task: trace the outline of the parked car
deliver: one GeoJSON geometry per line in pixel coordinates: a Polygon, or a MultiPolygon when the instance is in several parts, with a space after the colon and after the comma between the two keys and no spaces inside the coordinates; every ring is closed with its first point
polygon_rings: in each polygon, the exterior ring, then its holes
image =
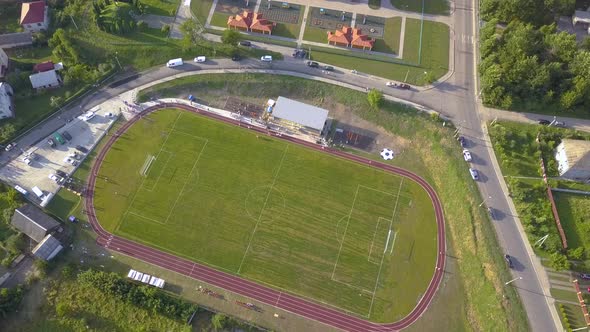
{"type": "Polygon", "coordinates": [[[204,56],[198,56],[194,58],[194,62],[196,62],[201,63],[206,62],[206,57],[204,56]]]}
{"type": "Polygon", "coordinates": [[[308,61],[306,62],[307,66],[314,68],[318,68],[319,67],[319,63],[314,61],[308,61]]]}
{"type": "Polygon", "coordinates": [[[299,49],[295,49],[293,52],[292,56],[294,57],[305,58],[305,57],[307,53],[305,50],[299,49]]]}
{"type": "Polygon", "coordinates": [[[96,114],[94,112],[90,111],[86,112],[82,117],[82,118],[84,121],[88,121],[95,117],[96,114]]]}
{"type": "Polygon", "coordinates": [[[249,47],[251,46],[251,42],[249,41],[240,41],[239,44],[241,46],[249,47]]]}
{"type": "Polygon", "coordinates": [[[458,138],[459,144],[460,142],[461,147],[465,148],[467,145],[467,143],[465,137],[461,136],[459,136],[458,138]]]}
{"type": "Polygon", "coordinates": [[[26,157],[25,156],[22,160],[26,165],[29,165],[33,162],[32,161],[30,158],[26,157]]]}
{"type": "Polygon", "coordinates": [[[64,162],[70,164],[74,166],[77,166],[78,165],[78,161],[75,160],[69,157],[65,157],[67,158],[64,158],[64,162]]]}
{"type": "Polygon", "coordinates": [[[264,62],[272,62],[273,59],[272,56],[268,55],[265,55],[261,57],[260,60],[264,62]]]}
{"type": "Polygon", "coordinates": [[[67,177],[67,173],[63,172],[65,171],[60,170],[56,170],[56,175],[57,175],[64,178],[67,177]]]}
{"type": "Polygon", "coordinates": [[[62,135],[63,137],[69,141],[73,140],[72,139],[72,136],[68,133],[70,132],[64,131],[63,130],[62,135]]]}
{"type": "Polygon", "coordinates": [[[581,273],[577,276],[579,276],[579,278],[587,280],[590,280],[590,274],[586,273],[581,273]]]}
{"type": "Polygon", "coordinates": [[[56,175],[52,173],[51,172],[48,176],[48,178],[54,181],[59,184],[63,183],[64,181],[64,179],[63,178],[56,175]]]}
{"type": "Polygon", "coordinates": [[[508,267],[512,269],[514,267],[512,258],[507,253],[504,257],[507,265],[508,265],[508,267]]]}
{"type": "Polygon", "coordinates": [[[464,149],[463,152],[463,156],[465,160],[465,161],[470,162],[472,161],[472,157],[470,151],[466,149],[464,149]]]}
{"type": "Polygon", "coordinates": [[[543,119],[539,119],[538,122],[539,124],[543,125],[547,125],[551,124],[551,121],[543,119]]]}
{"type": "Polygon", "coordinates": [[[241,59],[242,58],[238,55],[233,55],[231,59],[233,61],[240,61],[241,59]]]}
{"type": "Polygon", "coordinates": [[[83,153],[88,153],[88,149],[87,149],[84,147],[79,145],[75,147],[75,149],[83,153]]]}
{"type": "Polygon", "coordinates": [[[469,167],[469,171],[471,176],[473,180],[478,180],[479,178],[479,174],[477,170],[470,168],[469,167]]]}
{"type": "Polygon", "coordinates": [[[55,141],[51,138],[48,138],[47,140],[47,144],[51,147],[55,147],[56,145],[55,141]]]}
{"type": "Polygon", "coordinates": [[[332,66],[327,65],[322,68],[326,71],[330,71],[330,72],[334,71],[334,67],[332,66]]]}
{"type": "Polygon", "coordinates": [[[76,159],[80,159],[80,155],[76,152],[75,151],[71,152],[67,155],[71,158],[76,159]]]}
{"type": "Polygon", "coordinates": [[[566,126],[565,122],[559,121],[554,121],[553,124],[554,126],[559,127],[566,127],[566,126]]]}

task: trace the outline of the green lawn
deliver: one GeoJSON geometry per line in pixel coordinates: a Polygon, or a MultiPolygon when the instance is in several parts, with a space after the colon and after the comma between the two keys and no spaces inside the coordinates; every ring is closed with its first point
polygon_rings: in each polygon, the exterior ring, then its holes
{"type": "Polygon", "coordinates": [[[586,322],[581,308],[581,306],[567,303],[561,303],[557,302],[556,305],[561,319],[563,324],[563,318],[559,308],[559,303],[563,306],[565,313],[567,316],[571,327],[574,328],[579,327],[586,326],[586,322]]]}
{"type": "Polygon", "coordinates": [[[389,53],[398,54],[399,50],[400,37],[401,29],[401,17],[393,17],[385,20],[384,33],[384,39],[376,39],[373,50],[375,51],[389,53]]]}
{"type": "Polygon", "coordinates": [[[252,132],[181,111],[170,110],[157,112],[136,125],[117,142],[107,156],[98,176],[109,178],[108,183],[99,182],[95,197],[100,223],[110,231],[254,280],[322,301],[363,316],[373,307],[371,319],[386,322],[396,320],[408,314],[429,282],[436,257],[436,230],[432,206],[426,193],[417,184],[399,177],[277,140],[260,138],[252,132]],[[148,155],[156,157],[145,178],[138,174],[148,155]],[[396,238],[397,247],[385,246],[390,229],[396,238]]]}
{"type": "Polygon", "coordinates": [[[407,18],[406,21],[404,47],[403,59],[409,63],[418,64],[426,70],[435,72],[437,76],[441,73],[446,73],[449,67],[449,27],[445,24],[437,22],[428,21],[424,21],[422,41],[421,58],[419,56],[420,46],[420,36],[421,24],[420,20],[407,18]]]}
{"type": "Polygon", "coordinates": [[[369,8],[374,9],[379,9],[381,6],[381,0],[369,0],[368,4],[369,8]]]}
{"type": "Polygon", "coordinates": [[[165,16],[175,16],[178,7],[181,0],[141,0],[141,3],[146,6],[146,13],[151,14],[165,16]]]}
{"type": "Polygon", "coordinates": [[[16,4],[3,3],[0,7],[0,34],[11,33],[18,32],[23,30],[19,23],[20,15],[20,10],[21,6],[20,3],[16,4]]]}
{"type": "Polygon", "coordinates": [[[201,24],[201,25],[205,26],[206,21],[213,3],[213,0],[191,0],[191,10],[194,15],[196,18],[201,24]]]}
{"type": "Polygon", "coordinates": [[[449,1],[447,0],[390,0],[392,5],[397,8],[401,10],[422,13],[422,4],[424,4],[424,13],[426,14],[445,15],[449,15],[450,12],[449,1]]]}
{"type": "Polygon", "coordinates": [[[210,25],[225,28],[227,27],[227,23],[229,16],[232,16],[230,14],[218,12],[216,11],[211,18],[210,25]]]}
{"type": "Polygon", "coordinates": [[[577,302],[578,299],[574,288],[572,284],[571,291],[553,288],[550,289],[551,294],[556,300],[560,300],[573,301],[577,302]]]}
{"type": "Polygon", "coordinates": [[[590,253],[590,196],[579,195],[561,192],[553,192],[561,222],[567,237],[569,247],[574,248],[582,246],[585,248],[587,253],[590,253]]]}
{"type": "Polygon", "coordinates": [[[313,42],[324,43],[327,45],[327,34],[328,30],[310,26],[308,22],[308,25],[306,25],[304,34],[303,39],[309,41],[313,42]]]}

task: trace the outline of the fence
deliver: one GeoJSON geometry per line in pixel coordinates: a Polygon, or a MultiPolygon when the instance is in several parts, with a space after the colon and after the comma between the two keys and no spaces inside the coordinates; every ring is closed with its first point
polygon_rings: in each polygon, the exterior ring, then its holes
{"type": "Polygon", "coordinates": [[[547,177],[545,164],[543,159],[541,155],[540,161],[540,165],[542,170],[543,179],[546,185],[547,190],[547,194],[551,205],[553,215],[561,238],[563,250],[568,248],[566,236],[560,221],[556,205],[551,188],[548,182],[547,177]]]}

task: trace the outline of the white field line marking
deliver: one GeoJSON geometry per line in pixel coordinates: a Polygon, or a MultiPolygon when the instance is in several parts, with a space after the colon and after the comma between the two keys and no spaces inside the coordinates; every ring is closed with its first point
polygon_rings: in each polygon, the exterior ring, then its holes
{"type": "Polygon", "coordinates": [[[190,171],[188,176],[181,189],[165,221],[166,224],[174,211],[176,206],[182,195],[200,159],[200,158],[208,143],[208,140],[205,140],[205,143],[202,148],[190,171]]]}
{"type": "Polygon", "coordinates": [[[394,195],[396,194],[387,192],[381,190],[366,186],[362,185],[359,185],[359,187],[370,190],[377,192],[382,193],[386,195],[392,196],[396,196],[394,195]]]}
{"type": "Polygon", "coordinates": [[[133,215],[138,217],[144,219],[157,223],[161,225],[166,225],[165,223],[159,220],[154,219],[134,212],[128,212],[129,215],[133,215]]]}
{"type": "Polygon", "coordinates": [[[347,231],[350,221],[351,215],[353,211],[355,203],[357,198],[360,185],[357,185],[357,187],[353,201],[350,212],[348,216],[347,222],[340,246],[334,266],[331,278],[333,280],[341,252],[347,231]]]}
{"type": "MultiPolygon", "coordinates": [[[[168,153],[168,157],[153,186],[150,187],[152,188],[143,187],[142,189],[150,192],[154,192],[153,191],[157,186],[162,175],[166,169],[168,163],[172,157],[174,155],[170,152],[166,151],[160,151],[168,153]]],[[[148,174],[146,174],[146,179],[148,176],[148,174]]]]}
{"type": "Polygon", "coordinates": [[[369,263],[371,260],[372,249],[374,245],[374,243],[378,228],[379,224],[380,224],[381,218],[378,218],[378,223],[377,221],[373,237],[370,248],[368,258],[369,263]]]}
{"type": "Polygon", "coordinates": [[[387,250],[388,245],[390,240],[392,230],[390,228],[388,234],[387,238],[386,243],[384,250],[383,254],[384,252],[384,255],[387,250]]]}
{"type": "MultiPolygon", "coordinates": [[[[116,230],[119,230],[120,226],[124,222],[125,218],[129,211],[132,207],[139,191],[142,190],[144,182],[146,178],[147,177],[144,177],[141,182],[140,186],[138,188],[135,192],[131,201],[124,213],[122,218],[118,225],[117,224],[116,230]]],[[[168,134],[161,147],[156,158],[157,159],[164,148],[164,147],[176,125],[182,113],[179,112],[179,113],[171,129],[168,133],[168,134]]]]}
{"type": "Polygon", "coordinates": [[[398,231],[394,232],[394,237],[392,243],[392,245],[390,251],[390,255],[391,255],[395,244],[396,238],[398,232],[396,232],[398,231]]]}
{"type": "Polygon", "coordinates": [[[237,272],[238,275],[240,272],[248,252],[257,229],[267,204],[272,192],[272,190],[275,184],[284,161],[287,154],[288,148],[289,146],[287,145],[283,153],[283,155],[278,168],[273,178],[273,181],[270,187],[264,203],[256,223],[249,240],[248,245],[245,251],[237,272]]]}
{"type": "MultiPolygon", "coordinates": [[[[370,317],[375,298],[376,292],[377,287],[378,287],[380,275],[382,270],[383,263],[385,255],[382,255],[381,263],[379,268],[378,273],[376,280],[370,307],[369,310],[368,317],[370,317]]],[[[397,195],[392,217],[389,228],[391,229],[392,223],[396,212],[399,199],[399,195],[398,197],[397,195]]],[[[398,191],[398,195],[401,191],[402,185],[403,187],[403,179],[402,177],[398,191]]]]}
{"type": "Polygon", "coordinates": [[[348,287],[373,295],[373,291],[372,293],[370,290],[357,286],[351,284],[334,278],[334,279],[331,280],[347,286],[348,287]]]}

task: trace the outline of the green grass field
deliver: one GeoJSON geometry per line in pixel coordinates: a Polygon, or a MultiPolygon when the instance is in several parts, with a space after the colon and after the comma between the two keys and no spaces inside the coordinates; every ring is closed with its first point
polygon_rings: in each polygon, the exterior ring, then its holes
{"type": "Polygon", "coordinates": [[[417,64],[426,69],[445,74],[449,67],[449,28],[446,24],[424,20],[422,39],[421,57],[419,56],[420,50],[420,39],[421,21],[417,19],[412,19],[408,18],[406,21],[403,58],[406,61],[413,64],[417,64]]]}
{"type": "Polygon", "coordinates": [[[377,321],[394,321],[409,313],[429,282],[436,257],[436,231],[432,206],[426,193],[416,184],[400,177],[281,141],[258,136],[251,132],[178,110],[165,110],[153,114],[135,125],[112,147],[101,168],[98,180],[95,199],[99,221],[109,231],[224,270],[350,311],[377,321]],[[142,167],[150,156],[156,157],[145,176],[139,176],[142,167]]]}
{"type": "Polygon", "coordinates": [[[449,15],[450,12],[449,1],[445,0],[426,0],[422,1],[418,0],[390,0],[392,5],[401,10],[422,13],[422,4],[424,4],[424,13],[426,14],[445,15],[449,15]]]}
{"type": "Polygon", "coordinates": [[[385,20],[384,33],[384,38],[375,40],[375,44],[373,50],[375,51],[389,53],[398,54],[399,50],[400,37],[401,29],[401,24],[402,20],[401,17],[393,17],[385,20]]]}
{"type": "Polygon", "coordinates": [[[140,2],[146,6],[146,13],[150,14],[166,16],[175,16],[180,0],[143,0],[140,2]]]}
{"type": "Polygon", "coordinates": [[[571,194],[563,192],[553,192],[561,222],[567,237],[569,247],[574,248],[583,246],[588,254],[590,252],[590,197],[577,194],[571,194]]]}

